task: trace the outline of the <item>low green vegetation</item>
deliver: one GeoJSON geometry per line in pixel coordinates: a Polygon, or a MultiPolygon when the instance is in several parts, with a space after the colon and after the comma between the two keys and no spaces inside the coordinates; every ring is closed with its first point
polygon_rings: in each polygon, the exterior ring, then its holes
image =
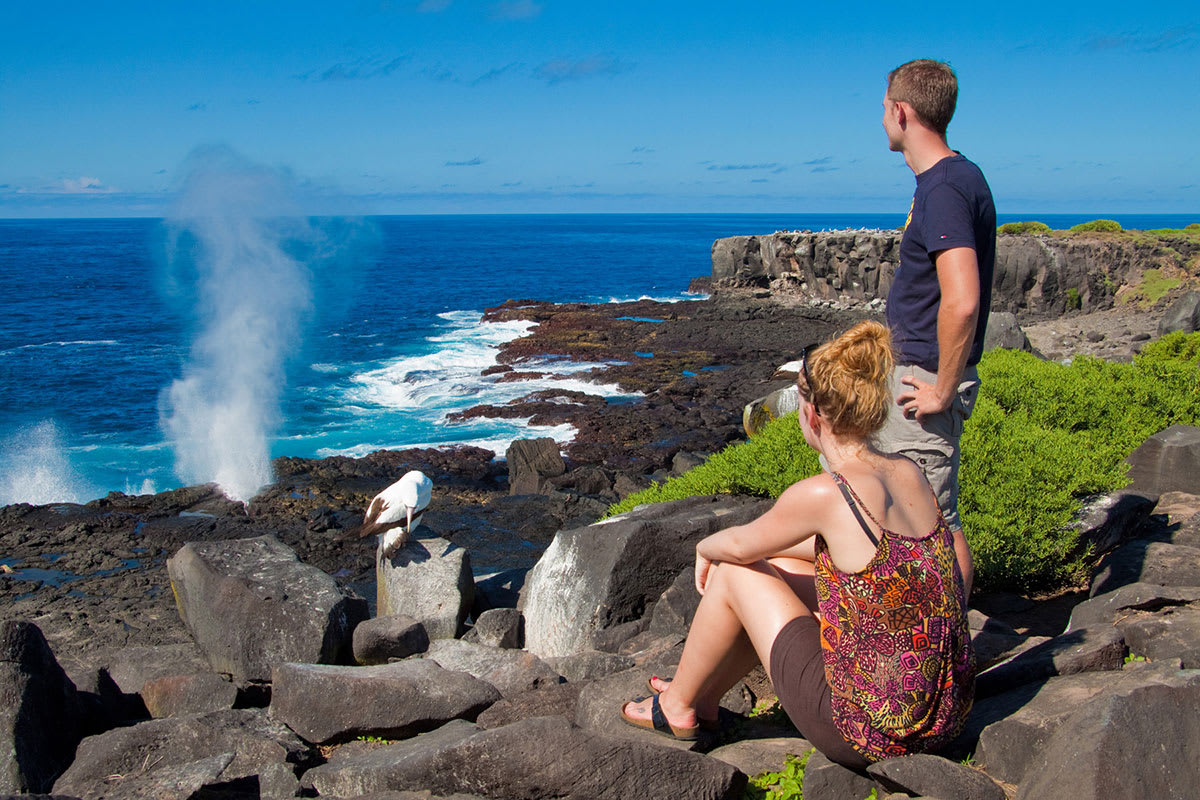
{"type": "Polygon", "coordinates": [[[1070,231],[1075,232],[1121,232],[1122,226],[1114,220],[1100,219],[1090,221],[1070,227],[1070,231]]]}
{"type": "Polygon", "coordinates": [[[1182,282],[1181,278],[1165,276],[1160,269],[1152,268],[1143,271],[1142,282],[1135,292],[1127,296],[1126,300],[1134,300],[1147,307],[1152,305],[1169,292],[1179,286],[1182,282]]]}
{"type": "Polygon", "coordinates": [[[1003,224],[998,227],[998,232],[1004,234],[1022,234],[1047,233],[1051,231],[1050,226],[1039,221],[1022,221],[1020,222],[1011,222],[1003,224]]]}
{"type": "Polygon", "coordinates": [[[1069,310],[1080,310],[1082,303],[1081,296],[1076,288],[1072,287],[1067,289],[1066,294],[1066,308],[1069,310]]]}
{"type": "MultiPolygon", "coordinates": [[[[1067,365],[1043,361],[1022,351],[991,350],[980,363],[981,394],[962,438],[960,514],[975,557],[977,587],[1025,592],[1049,591],[1078,584],[1089,570],[1093,558],[1069,523],[1086,498],[1116,490],[1127,484],[1125,457],[1151,435],[1173,424],[1200,424],[1200,334],[1173,333],[1151,344],[1129,365],[1080,356],[1067,365]]],[[[726,448],[695,469],[630,497],[609,509],[616,514],[642,504],[713,493],[734,493],[776,498],[789,484],[820,471],[815,452],[805,443],[795,414],[770,423],[758,437],[726,448]]]]}
{"type": "Polygon", "coordinates": [[[780,772],[767,772],[750,778],[744,794],[744,800],[802,800],[802,785],[805,766],[814,751],[810,750],[801,756],[788,755],[780,772]]]}

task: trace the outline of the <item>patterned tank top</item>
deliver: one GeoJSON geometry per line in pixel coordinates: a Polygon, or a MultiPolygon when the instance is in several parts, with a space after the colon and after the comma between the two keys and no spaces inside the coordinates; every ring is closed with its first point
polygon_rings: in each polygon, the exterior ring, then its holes
{"type": "Polygon", "coordinates": [[[840,474],[832,474],[870,539],[877,542],[877,553],[861,571],[849,574],[835,568],[823,538],[816,539],[816,585],[821,616],[821,641],[826,677],[830,686],[834,722],[851,746],[870,761],[938,749],[960,732],[974,699],[974,665],[966,614],[963,579],[954,552],[952,533],[940,513],[932,533],[913,539],[884,529],[863,505],[840,474]],[[873,520],[882,533],[878,541],[862,519],[854,503],[873,520]]]}

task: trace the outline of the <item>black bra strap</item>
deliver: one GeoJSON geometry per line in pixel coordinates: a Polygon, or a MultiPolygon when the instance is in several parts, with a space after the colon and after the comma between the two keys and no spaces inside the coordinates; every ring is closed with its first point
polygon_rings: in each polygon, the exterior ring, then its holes
{"type": "Polygon", "coordinates": [[[879,545],[879,541],[866,522],[859,510],[843,480],[839,476],[835,476],[835,483],[838,487],[852,512],[869,539],[877,548],[879,545]]]}

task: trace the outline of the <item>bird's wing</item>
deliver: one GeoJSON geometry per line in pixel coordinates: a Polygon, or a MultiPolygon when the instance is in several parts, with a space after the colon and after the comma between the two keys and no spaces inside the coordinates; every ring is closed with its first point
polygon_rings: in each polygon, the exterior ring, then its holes
{"type": "Polygon", "coordinates": [[[381,493],[373,499],[365,515],[364,524],[376,522],[382,513],[386,506],[386,501],[381,493]]]}

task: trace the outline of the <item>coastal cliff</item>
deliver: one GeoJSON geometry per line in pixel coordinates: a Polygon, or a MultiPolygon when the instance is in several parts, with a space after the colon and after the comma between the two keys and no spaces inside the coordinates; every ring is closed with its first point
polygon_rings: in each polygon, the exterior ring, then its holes
{"type": "MultiPolygon", "coordinates": [[[[1125,298],[1156,300],[1155,292],[1187,284],[1200,270],[1200,237],[1183,233],[1158,235],[1150,232],[1131,231],[1114,234],[1102,233],[999,234],[993,285],[992,310],[1013,312],[1026,319],[1042,319],[1073,310],[1088,312],[1106,310],[1125,298]]],[[[774,296],[880,306],[889,291],[899,258],[900,230],[846,230],[825,232],[782,232],[717,239],[712,246],[712,288],[717,294],[744,289],[769,289],[774,296]]]]}

